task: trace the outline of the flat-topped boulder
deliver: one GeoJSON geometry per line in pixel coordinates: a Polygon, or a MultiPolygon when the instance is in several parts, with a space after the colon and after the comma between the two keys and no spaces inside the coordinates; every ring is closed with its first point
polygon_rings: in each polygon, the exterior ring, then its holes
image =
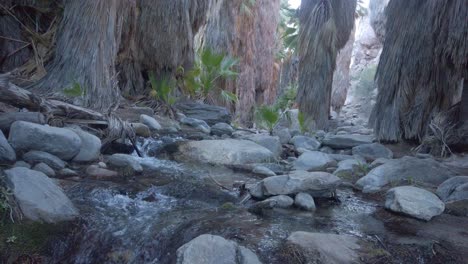
{"type": "Polygon", "coordinates": [[[393,157],[393,153],[392,151],[381,144],[377,143],[373,143],[369,144],[365,144],[354,147],[352,150],[353,155],[361,156],[362,157],[371,162],[379,158],[383,158],[392,159],[393,157]]]}
{"type": "Polygon", "coordinates": [[[225,139],[223,140],[212,140],[190,141],[179,143],[177,151],[174,156],[177,160],[215,164],[230,165],[240,165],[252,163],[259,163],[274,160],[274,156],[272,152],[266,148],[248,140],[225,139]]]}
{"type": "Polygon", "coordinates": [[[18,203],[23,215],[27,218],[34,221],[44,221],[49,223],[53,223],[61,221],[71,220],[78,216],[78,211],[59,186],[42,172],[32,170],[22,167],[17,167],[5,171],[8,186],[12,189],[13,195],[18,203]]]}
{"type": "Polygon", "coordinates": [[[222,237],[208,234],[204,234],[197,237],[180,247],[177,251],[177,264],[253,264],[261,264],[261,263],[255,253],[231,240],[227,240],[222,237]]]}
{"type": "Polygon", "coordinates": [[[332,166],[336,166],[336,161],[331,157],[327,154],[322,152],[316,151],[308,151],[299,156],[299,157],[294,163],[294,167],[296,170],[313,171],[323,171],[332,166]]]}
{"type": "Polygon", "coordinates": [[[278,195],[287,195],[296,194],[302,192],[307,193],[314,197],[332,197],[337,187],[341,180],[333,174],[322,172],[293,171],[289,175],[282,175],[269,177],[264,179],[255,185],[251,186],[249,189],[250,194],[257,198],[261,198],[278,195]]]}
{"type": "Polygon", "coordinates": [[[391,189],[387,192],[385,206],[388,209],[394,212],[405,214],[422,220],[429,221],[435,216],[442,214],[445,208],[444,204],[435,194],[423,189],[411,186],[399,186],[391,189]]]}
{"type": "Polygon", "coordinates": [[[411,181],[433,186],[435,187],[454,175],[454,172],[442,164],[432,159],[421,159],[407,156],[402,158],[391,160],[371,170],[368,174],[357,181],[356,186],[364,192],[376,192],[380,190],[385,186],[391,183],[394,184],[405,184],[405,182],[411,181]]]}
{"type": "Polygon", "coordinates": [[[180,103],[176,104],[176,108],[184,113],[186,117],[198,119],[204,121],[210,125],[214,125],[221,122],[230,124],[232,117],[227,109],[223,107],[193,102],[188,102],[184,103],[180,103]]]}
{"type": "Polygon", "coordinates": [[[373,142],[373,137],[369,135],[351,134],[344,134],[340,135],[327,135],[322,141],[322,145],[332,147],[330,148],[337,149],[343,149],[352,148],[361,145],[365,144],[369,144],[373,142]]]}
{"type": "Polygon", "coordinates": [[[68,129],[48,126],[22,121],[17,121],[12,124],[9,135],[9,141],[14,149],[18,152],[26,152],[31,150],[35,150],[47,152],[56,156],[63,160],[70,160],[79,153],[81,145],[81,138],[76,134],[68,129]]]}

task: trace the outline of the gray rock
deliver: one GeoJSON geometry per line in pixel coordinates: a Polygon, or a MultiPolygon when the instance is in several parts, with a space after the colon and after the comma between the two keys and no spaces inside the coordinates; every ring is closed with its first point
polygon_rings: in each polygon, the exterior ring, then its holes
{"type": "Polygon", "coordinates": [[[143,114],[141,114],[139,119],[140,123],[142,123],[147,126],[150,130],[154,131],[158,131],[162,129],[162,127],[157,120],[150,116],[143,114]]]}
{"type": "Polygon", "coordinates": [[[335,151],[331,148],[327,146],[323,146],[325,147],[321,147],[320,150],[321,152],[329,154],[333,154],[334,152],[335,151]]]}
{"type": "Polygon", "coordinates": [[[18,161],[12,166],[15,167],[22,167],[30,169],[31,167],[32,166],[28,163],[24,161],[20,161],[22,160],[18,161]]]}
{"type": "Polygon", "coordinates": [[[145,125],[141,123],[130,123],[130,125],[133,129],[134,130],[136,135],[139,136],[147,138],[151,137],[151,132],[148,126],[145,125]]]}
{"type": "Polygon", "coordinates": [[[366,135],[348,134],[344,134],[346,135],[328,135],[323,139],[322,143],[324,146],[328,146],[334,149],[341,149],[352,148],[360,145],[372,143],[374,137],[366,135]]]}
{"type": "Polygon", "coordinates": [[[352,154],[361,156],[367,160],[369,161],[373,161],[379,158],[383,158],[392,159],[393,157],[393,153],[392,151],[381,144],[377,143],[372,143],[370,144],[366,144],[357,146],[352,149],[352,154]]]}
{"type": "Polygon", "coordinates": [[[44,163],[48,165],[50,167],[55,170],[59,170],[63,169],[66,165],[66,163],[56,156],[46,152],[42,151],[33,150],[28,152],[23,155],[23,159],[30,164],[33,165],[37,163],[44,163]]]}
{"type": "Polygon", "coordinates": [[[319,233],[300,232],[293,232],[287,239],[287,243],[292,246],[299,248],[301,252],[303,252],[307,263],[320,263],[335,264],[356,263],[360,262],[358,251],[360,248],[358,239],[354,237],[346,235],[319,233]]]}
{"type": "Polygon", "coordinates": [[[252,211],[257,211],[263,209],[283,208],[283,209],[291,207],[294,203],[294,200],[290,197],[286,195],[277,195],[279,196],[274,196],[261,201],[254,204],[249,209],[252,211]]]}
{"type": "Polygon", "coordinates": [[[185,117],[180,120],[181,123],[192,127],[204,133],[209,134],[210,134],[211,130],[211,129],[208,124],[204,121],[199,119],[185,117]]]}
{"type": "Polygon", "coordinates": [[[29,219],[35,221],[44,221],[50,223],[74,219],[78,215],[78,211],[56,183],[41,172],[36,171],[20,167],[19,167],[8,170],[5,171],[8,186],[13,190],[13,194],[24,216],[29,219]]]}
{"type": "Polygon", "coordinates": [[[441,184],[438,187],[436,193],[440,198],[444,202],[452,200],[457,200],[468,199],[468,191],[464,191],[464,196],[460,196],[463,194],[463,186],[468,183],[468,176],[457,176],[449,179],[445,181],[441,184]]]}
{"type": "Polygon", "coordinates": [[[309,151],[311,152],[306,152],[301,155],[294,163],[294,167],[296,170],[315,171],[323,171],[328,167],[334,166],[336,165],[336,161],[329,156],[328,154],[317,151],[309,151]]]}
{"type": "Polygon", "coordinates": [[[348,159],[350,160],[346,160],[340,161],[338,164],[338,168],[332,173],[335,175],[339,177],[346,178],[361,173],[361,176],[366,173],[368,172],[363,171],[362,168],[366,167],[366,163],[361,163],[363,162],[355,159],[348,159]]]}
{"type": "Polygon", "coordinates": [[[177,264],[252,264],[257,264],[261,263],[253,252],[246,248],[239,246],[236,242],[225,239],[219,236],[205,234],[197,237],[180,247],[177,251],[177,264]]]}
{"type": "Polygon", "coordinates": [[[235,130],[229,124],[223,123],[217,123],[211,127],[211,133],[214,135],[219,136],[226,135],[231,136],[235,130]]]}
{"type": "Polygon", "coordinates": [[[107,157],[107,163],[110,167],[114,168],[123,169],[127,169],[131,170],[132,173],[139,173],[143,172],[143,168],[136,158],[130,155],[124,154],[113,154],[113,155],[107,157]]]}
{"type": "Polygon", "coordinates": [[[80,129],[70,129],[80,137],[81,141],[81,145],[79,153],[73,158],[72,162],[91,162],[96,160],[99,158],[101,146],[101,141],[98,137],[80,129]]]}
{"type": "Polygon", "coordinates": [[[268,168],[267,167],[258,165],[259,166],[255,166],[252,171],[253,173],[265,176],[276,176],[276,173],[271,170],[268,168]]]}
{"type": "Polygon", "coordinates": [[[50,167],[47,164],[43,163],[37,163],[32,169],[36,171],[42,172],[43,173],[49,177],[55,177],[56,175],[55,171],[50,167]]]}
{"type": "Polygon", "coordinates": [[[78,176],[78,173],[76,171],[66,168],[59,170],[58,172],[58,176],[59,174],[60,178],[66,178],[78,176]]]}
{"type": "Polygon", "coordinates": [[[281,143],[282,144],[288,144],[291,139],[291,134],[289,130],[289,128],[278,128],[273,131],[273,135],[276,136],[278,136],[281,143]]]}
{"type": "Polygon", "coordinates": [[[189,103],[177,103],[176,108],[183,112],[187,117],[201,120],[205,121],[208,125],[213,125],[217,123],[226,123],[230,124],[232,117],[227,109],[223,107],[215,106],[191,102],[189,103]]]}
{"type": "Polygon", "coordinates": [[[331,197],[334,193],[338,184],[342,181],[337,177],[329,173],[323,172],[294,171],[287,175],[283,175],[268,177],[259,182],[256,187],[252,188],[256,193],[254,197],[258,197],[261,189],[261,197],[279,195],[289,195],[296,194],[300,192],[304,192],[308,193],[314,197],[331,197]]]}
{"type": "Polygon", "coordinates": [[[321,144],[319,141],[312,137],[302,136],[294,136],[291,140],[290,142],[294,145],[296,149],[304,149],[310,151],[315,151],[319,149],[321,145],[321,144]]]}
{"type": "Polygon", "coordinates": [[[385,206],[389,210],[411,216],[420,219],[428,221],[432,219],[435,216],[442,214],[445,208],[444,203],[434,194],[426,190],[411,186],[399,186],[391,189],[387,192],[385,206]]]}
{"type": "Polygon", "coordinates": [[[14,150],[10,145],[4,135],[2,131],[0,131],[0,163],[12,163],[16,161],[16,154],[14,150]]]}
{"type": "Polygon", "coordinates": [[[43,114],[38,112],[10,112],[8,113],[2,113],[0,116],[0,128],[4,133],[8,133],[12,124],[17,121],[24,121],[32,123],[41,124],[45,124],[45,118],[43,114]]]}
{"type": "Polygon", "coordinates": [[[383,158],[379,158],[375,160],[370,164],[370,168],[373,169],[379,166],[384,164],[389,161],[391,160],[389,159],[383,158]]]}
{"type": "Polygon", "coordinates": [[[118,177],[118,173],[114,171],[99,167],[100,166],[95,165],[91,165],[87,167],[86,172],[86,173],[88,176],[90,178],[98,180],[107,180],[114,179],[118,177]]]}
{"type": "Polygon", "coordinates": [[[225,139],[223,140],[212,140],[190,141],[179,144],[177,153],[174,155],[177,160],[215,164],[232,165],[241,165],[253,163],[261,163],[270,160],[274,160],[273,152],[251,141],[245,140],[225,139]]]}
{"type": "Polygon", "coordinates": [[[10,128],[9,141],[15,150],[18,151],[25,152],[31,150],[35,150],[47,152],[56,156],[64,160],[71,160],[80,151],[81,141],[80,137],[75,133],[67,129],[47,126],[21,121],[15,121],[10,128]]]}
{"type": "Polygon", "coordinates": [[[329,156],[338,162],[340,162],[346,160],[357,160],[363,163],[366,163],[366,160],[364,158],[357,156],[348,155],[344,154],[329,154],[329,156]]]}
{"type": "Polygon", "coordinates": [[[296,132],[300,133],[301,129],[301,128],[298,117],[299,115],[299,110],[297,109],[293,109],[285,112],[285,113],[280,119],[277,125],[278,127],[289,128],[292,136],[294,130],[295,133],[296,132]]]}
{"type": "Polygon", "coordinates": [[[316,206],[313,197],[307,193],[301,193],[303,192],[296,194],[294,201],[295,206],[296,206],[301,209],[309,211],[314,211],[316,210],[316,206]]]}
{"type": "Polygon", "coordinates": [[[376,192],[382,189],[386,185],[391,184],[398,184],[405,181],[414,181],[425,184],[437,186],[455,174],[450,169],[434,160],[430,159],[420,159],[412,157],[402,157],[404,158],[391,160],[380,166],[373,169],[365,176],[360,179],[356,182],[356,187],[360,188],[364,192],[376,192]]]}
{"type": "Polygon", "coordinates": [[[273,153],[275,157],[279,157],[281,155],[282,149],[282,145],[279,139],[279,137],[275,136],[263,135],[259,134],[257,135],[251,135],[246,138],[247,139],[252,141],[258,144],[259,145],[264,147],[268,149],[273,153]]]}
{"type": "Polygon", "coordinates": [[[468,217],[468,199],[462,199],[464,200],[450,201],[445,203],[445,208],[446,208],[445,212],[446,212],[453,215],[466,217],[467,215],[468,217]]]}

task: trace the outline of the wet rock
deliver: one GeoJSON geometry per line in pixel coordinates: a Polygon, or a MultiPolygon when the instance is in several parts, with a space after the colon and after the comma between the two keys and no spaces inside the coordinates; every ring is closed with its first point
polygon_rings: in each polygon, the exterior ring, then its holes
{"type": "Polygon", "coordinates": [[[285,209],[290,207],[293,205],[294,201],[292,198],[286,195],[277,195],[279,196],[274,196],[261,201],[254,204],[249,208],[249,211],[254,212],[259,212],[264,209],[282,208],[285,209]]]}
{"type": "Polygon", "coordinates": [[[73,158],[72,162],[91,162],[96,160],[99,158],[101,146],[101,141],[98,137],[80,129],[69,129],[80,137],[81,141],[81,145],[79,153],[73,158]]]}
{"type": "Polygon", "coordinates": [[[379,158],[383,158],[392,159],[393,157],[393,153],[392,151],[381,144],[377,143],[372,143],[370,144],[366,144],[354,147],[352,150],[352,154],[361,156],[367,160],[368,161],[373,161],[379,158]]]}
{"type": "Polygon", "coordinates": [[[37,163],[32,169],[36,171],[42,172],[43,173],[49,177],[55,177],[56,175],[55,171],[50,167],[47,164],[43,163],[37,163]]]}
{"type": "Polygon", "coordinates": [[[203,234],[180,247],[177,251],[177,264],[245,264],[259,264],[261,263],[253,252],[246,248],[238,245],[236,242],[227,240],[222,237],[208,234],[203,234]]]}
{"type": "Polygon", "coordinates": [[[294,171],[287,175],[283,175],[268,177],[259,182],[255,187],[250,188],[255,191],[255,194],[251,192],[252,196],[257,197],[265,197],[279,195],[289,195],[296,194],[300,192],[304,192],[308,193],[314,197],[332,197],[340,181],[338,177],[329,173],[323,172],[294,171]]]}
{"type": "Polygon", "coordinates": [[[14,150],[10,145],[4,135],[2,131],[0,131],[0,163],[12,163],[16,161],[16,154],[14,150]]]}
{"type": "Polygon", "coordinates": [[[358,243],[358,239],[354,237],[346,235],[319,233],[300,232],[293,232],[287,239],[288,244],[299,249],[299,251],[304,253],[306,263],[321,263],[334,264],[355,263],[359,263],[359,256],[358,251],[360,247],[358,243]]]}
{"type": "Polygon", "coordinates": [[[315,203],[313,197],[307,193],[301,193],[303,192],[296,194],[294,201],[294,205],[299,208],[304,210],[311,211],[315,211],[316,209],[315,203]]]}
{"type": "Polygon", "coordinates": [[[8,133],[12,124],[17,121],[24,121],[32,123],[41,124],[45,124],[45,118],[43,114],[38,112],[10,112],[6,113],[2,113],[0,116],[0,130],[4,132],[4,133],[8,133]]]}
{"type": "Polygon", "coordinates": [[[118,153],[123,154],[130,154],[134,151],[134,147],[133,146],[129,140],[118,139],[103,145],[102,144],[101,151],[103,154],[110,155],[118,153]]]}
{"type": "Polygon", "coordinates": [[[374,137],[366,135],[350,134],[345,134],[343,135],[328,135],[323,139],[322,143],[324,146],[328,146],[334,149],[343,149],[352,148],[360,145],[373,143],[372,142],[374,137]]]}
{"type": "Polygon", "coordinates": [[[222,140],[213,140],[191,141],[180,143],[174,157],[179,160],[214,164],[233,165],[240,165],[254,163],[261,163],[270,160],[274,160],[273,152],[251,141],[245,140],[226,139],[222,140]]]}
{"type": "Polygon", "coordinates": [[[268,168],[264,166],[255,166],[252,171],[253,173],[265,176],[276,176],[276,173],[271,170],[268,168]]]}
{"type": "Polygon", "coordinates": [[[275,136],[263,135],[251,135],[246,138],[246,139],[250,140],[258,144],[259,145],[264,147],[268,149],[273,153],[275,157],[279,157],[281,155],[282,149],[282,145],[280,141],[279,137],[275,136]]]}
{"type": "Polygon", "coordinates": [[[78,215],[78,211],[56,183],[41,172],[36,171],[20,167],[19,167],[8,170],[5,171],[8,186],[12,189],[14,197],[18,203],[23,214],[27,218],[34,221],[44,221],[50,223],[74,219],[78,215]]]}
{"type": "Polygon", "coordinates": [[[12,166],[15,167],[22,167],[30,169],[31,167],[32,166],[28,163],[24,161],[18,161],[12,166]]]}
{"type": "Polygon", "coordinates": [[[141,123],[130,123],[130,125],[133,129],[134,130],[136,135],[139,136],[147,138],[151,137],[151,132],[148,126],[145,125],[141,123]]]}
{"type": "Polygon", "coordinates": [[[300,136],[294,136],[291,140],[290,142],[294,145],[297,150],[302,149],[306,150],[307,151],[315,151],[319,149],[321,145],[321,144],[319,141],[312,137],[302,136],[298,135],[300,136]]]}
{"type": "Polygon", "coordinates": [[[185,117],[180,120],[181,123],[192,127],[204,133],[209,134],[210,134],[211,130],[211,129],[208,124],[204,121],[199,119],[185,117]]]}
{"type": "Polygon", "coordinates": [[[147,126],[150,130],[154,131],[158,131],[162,129],[162,127],[157,120],[150,116],[143,114],[141,114],[139,119],[140,123],[141,123],[147,126]]]}
{"type": "Polygon", "coordinates": [[[66,163],[56,156],[46,152],[42,151],[39,151],[33,150],[28,152],[23,155],[23,159],[30,164],[33,165],[37,163],[44,163],[46,164],[50,167],[55,170],[59,170],[64,168],[66,165],[66,163]]]}
{"type": "Polygon", "coordinates": [[[292,136],[291,135],[290,130],[287,128],[278,128],[274,130],[273,133],[274,136],[278,136],[281,143],[282,144],[286,144],[290,141],[292,136]]]}
{"type": "Polygon", "coordinates": [[[187,117],[201,120],[205,121],[208,125],[213,125],[217,123],[226,123],[230,124],[232,117],[227,109],[223,107],[216,106],[198,103],[192,102],[188,103],[178,103],[175,107],[184,113],[187,117]]]}
{"type": "Polygon", "coordinates": [[[44,151],[54,155],[64,160],[71,160],[80,151],[81,143],[80,137],[75,133],[67,129],[47,126],[21,121],[16,121],[11,127],[9,137],[9,141],[14,149],[21,152],[32,150],[44,151]]]}
{"type": "Polygon", "coordinates": [[[315,171],[323,171],[328,167],[334,166],[336,165],[336,161],[329,156],[328,154],[317,151],[309,151],[311,152],[306,152],[301,155],[294,163],[294,167],[296,170],[315,171]]]}
{"type": "Polygon", "coordinates": [[[98,180],[109,180],[114,179],[118,177],[118,173],[114,171],[99,167],[100,166],[95,165],[91,165],[87,167],[86,172],[86,173],[88,176],[90,178],[98,180]]]}
{"type": "Polygon", "coordinates": [[[110,167],[115,168],[127,170],[129,170],[129,173],[139,173],[143,172],[143,168],[136,158],[130,155],[122,154],[114,154],[108,157],[107,158],[107,163],[110,167]]]}
{"type": "Polygon", "coordinates": [[[426,190],[411,186],[401,186],[390,189],[387,193],[386,197],[385,208],[395,212],[400,213],[424,220],[429,221],[435,216],[442,214],[445,208],[444,203],[434,194],[426,190]]]}
{"type": "Polygon", "coordinates": [[[225,123],[217,123],[211,127],[211,133],[214,135],[219,136],[226,135],[231,136],[235,130],[229,124],[225,123]]]}
{"type": "Polygon", "coordinates": [[[412,157],[402,157],[404,158],[391,160],[382,165],[371,170],[368,174],[357,181],[355,185],[364,192],[376,192],[382,189],[386,185],[391,184],[398,184],[405,181],[416,181],[420,183],[437,186],[455,174],[450,169],[434,160],[430,159],[420,159],[412,157]]]}

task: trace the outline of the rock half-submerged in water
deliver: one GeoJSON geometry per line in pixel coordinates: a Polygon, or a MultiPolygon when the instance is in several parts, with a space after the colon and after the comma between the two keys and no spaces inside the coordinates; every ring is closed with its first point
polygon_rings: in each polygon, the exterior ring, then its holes
{"type": "Polygon", "coordinates": [[[25,217],[34,221],[44,221],[49,223],[53,223],[61,221],[71,220],[77,216],[78,216],[78,211],[56,183],[41,172],[32,170],[22,167],[17,167],[6,171],[5,171],[7,178],[7,185],[13,190],[13,194],[21,209],[25,217]]]}
{"type": "Polygon", "coordinates": [[[314,197],[321,197],[328,198],[333,196],[338,185],[341,181],[339,178],[332,174],[324,172],[293,171],[288,175],[282,175],[269,177],[264,179],[255,185],[249,187],[249,191],[251,195],[257,198],[261,198],[278,195],[287,195],[296,194],[302,192],[308,193],[314,197]]]}
{"type": "Polygon", "coordinates": [[[389,210],[407,215],[423,220],[429,221],[435,216],[440,215],[445,209],[444,203],[434,194],[423,189],[411,186],[401,186],[390,189],[387,193],[385,207],[389,210]]]}
{"type": "Polygon", "coordinates": [[[239,165],[253,163],[258,163],[275,160],[272,152],[266,148],[259,145],[251,141],[246,140],[226,139],[224,140],[208,140],[183,142],[178,145],[178,150],[174,155],[177,160],[214,164],[229,165],[239,165]]]}
{"type": "Polygon", "coordinates": [[[227,240],[222,237],[208,234],[203,234],[180,247],[177,251],[177,264],[261,264],[257,256],[251,250],[239,245],[233,241],[227,240]]]}

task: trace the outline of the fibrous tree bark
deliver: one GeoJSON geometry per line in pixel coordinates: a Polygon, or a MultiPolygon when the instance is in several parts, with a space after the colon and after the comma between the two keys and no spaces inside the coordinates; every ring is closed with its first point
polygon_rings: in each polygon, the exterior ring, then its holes
{"type": "Polygon", "coordinates": [[[47,94],[61,94],[64,89],[76,82],[83,90],[83,105],[97,110],[107,110],[117,105],[120,98],[121,90],[126,94],[131,95],[144,93],[145,85],[144,77],[150,70],[158,76],[165,74],[173,74],[178,66],[189,66],[193,58],[193,38],[199,27],[204,23],[207,9],[212,0],[162,0],[158,1],[142,0],[98,0],[94,1],[64,0],[64,13],[57,36],[57,45],[53,62],[48,68],[47,76],[31,88],[36,91],[47,94]]]}
{"type": "Polygon", "coordinates": [[[254,107],[256,103],[272,103],[276,95],[278,68],[275,64],[275,58],[277,39],[276,33],[279,17],[280,0],[258,0],[252,5],[247,6],[248,10],[242,7],[249,1],[241,0],[220,0],[212,10],[206,25],[199,36],[199,47],[208,48],[216,52],[226,54],[240,60],[237,69],[239,74],[236,80],[228,81],[222,84],[222,88],[236,94],[239,100],[233,108],[239,121],[247,125],[252,121],[254,107]]]}
{"type": "Polygon", "coordinates": [[[468,58],[468,23],[466,19],[468,15],[468,6],[465,0],[442,1],[434,0],[391,0],[386,9],[387,18],[384,45],[376,76],[376,80],[379,91],[378,97],[370,121],[378,139],[386,141],[397,141],[401,139],[414,139],[419,140],[427,133],[429,124],[433,116],[448,109],[455,104],[454,96],[460,88],[460,81],[467,78],[468,58]]]}
{"type": "Polygon", "coordinates": [[[356,4],[356,0],[303,0],[301,4],[300,17],[299,47],[298,51],[299,60],[299,86],[297,98],[300,111],[303,112],[309,121],[313,121],[315,128],[322,129],[327,128],[330,111],[331,92],[332,88],[333,74],[335,68],[337,52],[344,47],[349,37],[353,27],[356,4]]]}

